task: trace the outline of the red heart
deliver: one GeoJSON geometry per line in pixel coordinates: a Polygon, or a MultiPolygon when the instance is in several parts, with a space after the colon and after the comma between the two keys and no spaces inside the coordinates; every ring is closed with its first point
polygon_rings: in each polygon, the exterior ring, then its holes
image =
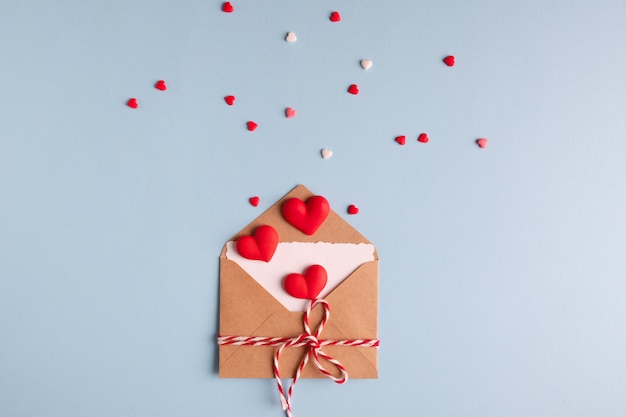
{"type": "Polygon", "coordinates": [[[242,236],[236,240],[236,247],[239,254],[246,259],[257,260],[262,260],[266,262],[269,262],[273,256],[277,247],[278,241],[278,233],[272,226],[266,225],[262,225],[256,229],[252,236],[248,235],[242,236]]]}
{"type": "Polygon", "coordinates": [[[257,207],[259,205],[260,199],[258,196],[254,196],[249,198],[249,202],[252,206],[257,207]]]}
{"type": "Polygon", "coordinates": [[[451,67],[455,65],[455,57],[451,55],[452,56],[448,56],[443,59],[443,62],[447,65],[451,67]]]}
{"type": "Polygon", "coordinates": [[[401,145],[405,145],[406,141],[406,136],[402,135],[403,136],[397,136],[395,139],[395,141],[401,145]]]}
{"type": "Polygon", "coordinates": [[[418,138],[417,140],[422,143],[427,143],[429,142],[429,138],[427,134],[425,133],[421,133],[418,138]]]}
{"type": "Polygon", "coordinates": [[[359,94],[359,90],[357,85],[355,84],[353,84],[349,86],[348,91],[351,94],[355,95],[359,94]]]}
{"type": "Polygon", "coordinates": [[[136,98],[131,98],[126,102],[127,106],[132,108],[134,109],[138,108],[138,102],[136,98]]]}
{"type": "Polygon", "coordinates": [[[164,80],[160,80],[155,84],[155,88],[159,89],[157,90],[165,91],[167,88],[166,84],[164,80]]]}
{"type": "Polygon", "coordinates": [[[348,214],[353,215],[355,215],[359,213],[359,209],[354,204],[350,204],[347,210],[348,214]]]}
{"type": "Polygon", "coordinates": [[[330,207],[328,201],[322,196],[313,196],[308,199],[306,203],[298,198],[290,198],[284,202],[281,209],[283,217],[286,221],[307,235],[313,235],[326,219],[330,211],[330,207]]]}
{"type": "Polygon", "coordinates": [[[248,121],[247,124],[247,129],[250,131],[254,131],[258,126],[258,124],[253,121],[248,121]]]}
{"type": "Polygon", "coordinates": [[[231,95],[224,97],[225,102],[230,106],[232,106],[234,104],[235,100],[235,96],[231,95]]]}
{"type": "Polygon", "coordinates": [[[330,21],[333,22],[339,22],[341,19],[339,12],[335,11],[333,11],[330,16],[330,21]]]}
{"type": "Polygon", "coordinates": [[[484,138],[480,138],[476,140],[477,145],[481,148],[485,148],[486,147],[488,143],[488,139],[484,138]]]}
{"type": "Polygon", "coordinates": [[[296,110],[292,108],[286,108],[285,110],[285,114],[287,118],[291,118],[296,116],[296,110]]]}
{"type": "Polygon", "coordinates": [[[286,276],[283,282],[284,287],[288,294],[296,298],[304,299],[315,300],[318,295],[324,288],[327,282],[327,272],[321,265],[310,265],[303,275],[295,273],[290,274],[286,276]]]}
{"type": "Polygon", "coordinates": [[[234,12],[233,11],[234,9],[231,3],[229,2],[224,2],[222,6],[222,11],[228,13],[234,12]]]}

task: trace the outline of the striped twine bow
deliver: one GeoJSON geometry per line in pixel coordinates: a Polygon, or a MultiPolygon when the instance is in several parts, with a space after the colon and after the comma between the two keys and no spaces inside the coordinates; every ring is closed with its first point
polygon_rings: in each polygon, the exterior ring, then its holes
{"type": "Polygon", "coordinates": [[[292,417],[291,399],[295,385],[310,358],[321,373],[338,384],[344,384],[348,379],[348,372],[341,363],[321,350],[323,346],[379,347],[379,339],[330,340],[319,340],[319,336],[330,317],[330,305],[323,299],[311,300],[304,314],[303,323],[305,332],[294,338],[227,336],[218,336],[218,345],[259,346],[278,346],[273,361],[273,368],[282,407],[288,417],[292,417]],[[286,347],[307,347],[308,349],[297,369],[286,396],[283,387],[280,376],[279,365],[280,354],[286,347]],[[312,309],[319,304],[324,307],[324,315],[322,320],[315,332],[310,331],[309,318],[312,309]],[[336,377],[320,363],[320,357],[333,364],[340,373],[341,377],[336,377]]]}

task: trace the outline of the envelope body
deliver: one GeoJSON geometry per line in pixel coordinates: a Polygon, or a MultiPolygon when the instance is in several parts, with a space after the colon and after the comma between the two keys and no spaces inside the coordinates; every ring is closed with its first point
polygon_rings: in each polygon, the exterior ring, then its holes
{"type": "MultiPolygon", "coordinates": [[[[219,332],[220,336],[267,337],[296,337],[304,333],[303,312],[290,312],[235,262],[226,257],[226,244],[220,256],[220,315],[219,332]]],[[[378,258],[375,250],[373,260],[363,263],[325,297],[330,306],[330,317],[321,334],[320,339],[333,340],[377,339],[378,291],[378,258]]],[[[280,209],[286,199],[296,197],[305,201],[314,194],[304,186],[299,185],[229,240],[234,241],[240,236],[252,234],[256,228],[262,225],[270,225],[277,230],[280,242],[316,242],[366,244],[370,242],[332,210],[327,218],[314,235],[309,236],[301,232],[283,219],[280,209]]],[[[277,347],[220,345],[219,350],[219,376],[226,378],[274,378],[273,361],[277,347]]],[[[321,350],[340,362],[346,368],[350,378],[377,378],[377,348],[371,347],[337,346],[325,346],[321,350]]],[[[281,354],[279,365],[281,377],[293,377],[300,362],[306,354],[306,347],[287,347],[281,354]]],[[[306,378],[324,377],[310,360],[300,376],[306,378]]],[[[313,309],[310,322],[314,332],[321,320],[323,313],[322,305],[313,309]]],[[[322,359],[322,364],[333,373],[333,366],[322,359]]]]}

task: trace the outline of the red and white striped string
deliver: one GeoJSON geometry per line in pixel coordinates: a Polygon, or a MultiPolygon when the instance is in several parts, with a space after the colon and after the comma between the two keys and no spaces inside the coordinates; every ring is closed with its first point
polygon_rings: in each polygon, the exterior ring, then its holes
{"type": "Polygon", "coordinates": [[[314,364],[321,373],[338,384],[344,384],[348,379],[348,372],[341,363],[321,350],[323,346],[379,347],[379,339],[326,340],[320,340],[319,336],[330,317],[330,306],[324,299],[317,299],[310,302],[304,314],[303,323],[305,332],[294,338],[262,337],[228,336],[218,336],[218,345],[255,346],[277,346],[273,362],[273,368],[283,410],[285,410],[288,417],[292,417],[291,399],[294,387],[309,359],[312,358],[314,364]],[[286,395],[283,388],[280,376],[279,365],[280,354],[286,347],[304,347],[308,348],[297,369],[286,395]],[[309,325],[309,317],[312,309],[320,303],[324,308],[324,316],[316,331],[312,333],[309,325]],[[340,373],[339,377],[335,376],[320,363],[320,357],[332,364],[340,373]]]}

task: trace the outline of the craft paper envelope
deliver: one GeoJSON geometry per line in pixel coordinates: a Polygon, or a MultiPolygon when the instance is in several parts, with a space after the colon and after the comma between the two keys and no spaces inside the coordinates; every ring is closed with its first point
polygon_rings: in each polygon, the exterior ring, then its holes
{"type": "MultiPolygon", "coordinates": [[[[220,336],[296,337],[303,333],[303,313],[289,311],[239,266],[226,258],[226,244],[220,256],[220,336]]],[[[378,257],[374,249],[373,260],[362,264],[325,297],[331,308],[330,318],[319,339],[337,340],[360,339],[377,339],[378,257]]],[[[314,235],[310,236],[301,232],[283,219],[280,208],[285,199],[296,197],[305,201],[314,194],[304,186],[299,185],[233,237],[231,242],[243,235],[252,234],[257,227],[266,224],[273,226],[278,232],[280,242],[318,242],[366,244],[370,242],[332,210],[328,217],[314,235]]],[[[273,378],[273,358],[277,347],[224,345],[219,347],[219,376],[227,378],[273,378]]],[[[350,378],[377,378],[377,348],[326,346],[323,351],[338,360],[346,367],[350,378]]],[[[305,352],[305,348],[288,347],[281,353],[280,370],[283,377],[293,377],[297,367],[305,352]]],[[[323,376],[310,361],[301,375],[306,378],[323,376]]],[[[312,313],[312,326],[317,327],[323,312],[321,306],[317,306],[312,313]]],[[[331,364],[327,369],[334,370],[331,364]]],[[[285,277],[277,277],[280,281],[285,277]]]]}

